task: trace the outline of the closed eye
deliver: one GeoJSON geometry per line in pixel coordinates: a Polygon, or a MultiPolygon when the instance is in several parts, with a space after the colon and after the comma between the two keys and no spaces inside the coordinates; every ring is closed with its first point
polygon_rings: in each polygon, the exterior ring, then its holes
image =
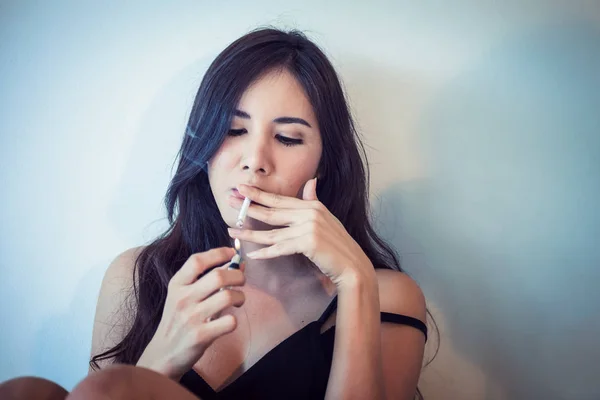
{"type": "Polygon", "coordinates": [[[247,132],[246,129],[230,129],[228,133],[229,133],[230,136],[238,136],[242,135],[242,134],[247,132]]]}
{"type": "MultiPolygon", "coordinates": [[[[297,139],[291,138],[277,134],[276,136],[279,142],[286,146],[292,146],[299,145],[303,143],[303,139],[297,139]]],[[[247,130],[245,129],[230,129],[228,133],[231,136],[240,136],[247,132],[247,130]]]]}

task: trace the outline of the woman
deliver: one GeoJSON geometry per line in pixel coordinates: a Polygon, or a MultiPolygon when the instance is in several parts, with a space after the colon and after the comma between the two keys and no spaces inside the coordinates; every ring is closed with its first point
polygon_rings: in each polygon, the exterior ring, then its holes
{"type": "Polygon", "coordinates": [[[230,45],[212,62],[198,90],[179,155],[179,164],[165,198],[171,228],[149,246],[125,251],[108,268],[101,289],[94,328],[91,366],[97,370],[100,364],[117,363],[131,366],[112,366],[91,374],[75,388],[70,397],[98,394],[122,398],[138,397],[223,399],[248,398],[410,399],[415,396],[427,333],[425,300],[417,284],[403,273],[393,252],[376,234],[368,218],[368,176],[363,163],[364,150],[356,132],[338,77],[324,53],[301,33],[262,28],[247,34],[230,45]],[[239,238],[245,266],[240,270],[227,270],[234,238],[239,238]],[[243,230],[233,229],[244,196],[253,200],[243,230]]]}

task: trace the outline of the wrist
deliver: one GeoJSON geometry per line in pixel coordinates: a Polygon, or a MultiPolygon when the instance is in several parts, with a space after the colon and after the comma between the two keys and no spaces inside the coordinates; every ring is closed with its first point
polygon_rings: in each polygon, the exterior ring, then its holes
{"type": "Polygon", "coordinates": [[[355,294],[358,292],[366,292],[379,295],[379,290],[377,276],[374,269],[350,269],[341,276],[338,283],[337,288],[339,294],[346,293],[351,293],[355,294]]]}
{"type": "Polygon", "coordinates": [[[152,370],[161,374],[173,380],[178,382],[181,378],[183,374],[178,371],[170,362],[164,361],[149,360],[145,352],[140,358],[136,364],[136,366],[152,370]]]}

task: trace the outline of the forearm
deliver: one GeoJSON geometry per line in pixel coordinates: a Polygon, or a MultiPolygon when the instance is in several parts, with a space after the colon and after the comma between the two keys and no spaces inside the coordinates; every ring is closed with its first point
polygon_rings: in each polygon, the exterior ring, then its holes
{"type": "Polygon", "coordinates": [[[342,288],[338,288],[338,308],[337,312],[335,341],[331,372],[329,378],[326,395],[326,399],[383,399],[384,394],[381,353],[379,292],[375,272],[372,275],[357,277],[348,285],[342,288]]]}

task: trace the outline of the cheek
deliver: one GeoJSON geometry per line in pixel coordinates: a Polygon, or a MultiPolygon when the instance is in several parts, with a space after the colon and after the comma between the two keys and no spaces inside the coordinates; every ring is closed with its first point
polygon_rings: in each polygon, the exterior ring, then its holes
{"type": "Polygon", "coordinates": [[[223,186],[227,180],[226,178],[229,171],[231,171],[234,167],[234,162],[233,153],[227,149],[221,149],[208,161],[208,175],[209,183],[214,194],[221,191],[223,186]]]}
{"type": "Polygon", "coordinates": [[[222,148],[213,156],[209,162],[209,169],[213,172],[218,174],[219,171],[231,169],[235,164],[234,153],[230,149],[226,148],[222,148]]]}
{"type": "Polygon", "coordinates": [[[288,173],[284,177],[286,195],[294,197],[301,198],[304,186],[307,181],[314,178],[318,165],[318,160],[314,159],[314,157],[303,157],[303,158],[292,160],[288,159],[286,163],[288,164],[285,169],[288,173]]]}

